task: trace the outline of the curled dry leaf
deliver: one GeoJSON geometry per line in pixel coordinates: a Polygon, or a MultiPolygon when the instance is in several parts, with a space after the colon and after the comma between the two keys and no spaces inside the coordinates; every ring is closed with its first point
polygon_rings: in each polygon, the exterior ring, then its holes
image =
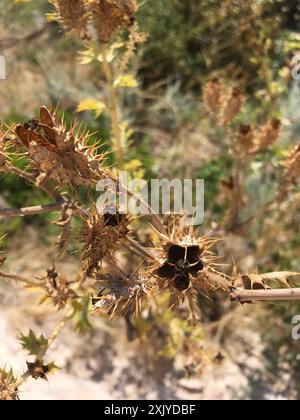
{"type": "Polygon", "coordinates": [[[272,281],[279,282],[282,286],[282,284],[288,287],[290,287],[291,282],[290,282],[289,278],[291,277],[295,277],[300,276],[300,272],[281,271],[277,271],[279,272],[274,272],[266,273],[259,275],[254,275],[261,278],[265,281],[270,282],[274,282],[272,281]]]}
{"type": "Polygon", "coordinates": [[[260,301],[295,300],[300,299],[299,292],[298,294],[299,289],[295,289],[291,287],[292,282],[288,279],[291,277],[295,277],[300,276],[300,273],[296,272],[283,271],[281,272],[274,272],[259,274],[252,274],[240,275],[235,267],[234,269],[232,286],[229,288],[230,292],[230,297],[232,301],[238,301],[244,303],[251,303],[255,301],[260,301]],[[274,284],[275,282],[285,289],[273,288],[270,285],[274,284]]]}
{"type": "Polygon", "coordinates": [[[70,300],[77,298],[77,294],[71,287],[72,283],[66,280],[61,274],[56,272],[55,268],[47,271],[47,276],[45,280],[45,287],[46,295],[42,302],[48,299],[52,301],[54,306],[60,310],[64,309],[70,300]]]}
{"type": "Polygon", "coordinates": [[[58,256],[61,256],[65,250],[68,244],[70,235],[71,233],[71,228],[72,220],[74,212],[74,206],[69,204],[70,203],[66,203],[62,208],[61,214],[59,220],[56,222],[54,222],[55,225],[62,229],[62,233],[59,236],[57,240],[58,252],[58,256]]]}

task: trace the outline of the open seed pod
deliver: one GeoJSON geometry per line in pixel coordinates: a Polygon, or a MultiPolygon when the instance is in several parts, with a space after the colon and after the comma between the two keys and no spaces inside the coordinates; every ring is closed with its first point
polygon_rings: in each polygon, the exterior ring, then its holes
{"type": "Polygon", "coordinates": [[[99,41],[105,43],[109,42],[120,29],[131,26],[134,22],[134,17],[137,11],[137,5],[135,0],[95,0],[91,2],[94,25],[96,30],[99,41]]]}
{"type": "Polygon", "coordinates": [[[58,122],[55,112],[51,112],[45,107],[40,107],[40,120],[32,120],[25,124],[16,126],[15,133],[20,144],[26,149],[30,162],[31,166],[39,172],[37,181],[41,182],[47,179],[51,179],[62,185],[82,186],[80,185],[90,186],[106,176],[100,165],[104,157],[102,154],[97,155],[96,146],[88,146],[89,136],[78,132],[74,126],[69,131],[62,122],[58,122]]]}
{"type": "Polygon", "coordinates": [[[163,243],[159,253],[161,257],[157,266],[153,269],[152,274],[158,281],[160,288],[169,290],[171,297],[171,307],[176,307],[187,298],[190,302],[195,301],[199,293],[207,295],[211,292],[220,289],[227,290],[228,285],[224,276],[217,272],[216,267],[216,258],[210,251],[211,247],[219,240],[205,236],[201,236],[191,228],[175,227],[168,238],[163,239],[163,243]]]}

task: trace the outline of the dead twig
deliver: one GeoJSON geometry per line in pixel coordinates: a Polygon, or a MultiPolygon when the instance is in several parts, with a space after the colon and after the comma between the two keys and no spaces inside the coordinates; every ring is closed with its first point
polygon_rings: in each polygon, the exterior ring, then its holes
{"type": "Polygon", "coordinates": [[[28,207],[18,208],[0,208],[0,216],[5,217],[19,216],[23,217],[33,215],[51,212],[53,211],[57,211],[61,210],[66,203],[64,202],[66,201],[62,201],[47,205],[40,205],[28,207]]]}
{"type": "Polygon", "coordinates": [[[244,303],[249,302],[284,301],[295,301],[300,300],[300,288],[293,288],[289,289],[283,289],[261,290],[235,290],[230,293],[230,297],[231,301],[236,302],[244,303]]]}

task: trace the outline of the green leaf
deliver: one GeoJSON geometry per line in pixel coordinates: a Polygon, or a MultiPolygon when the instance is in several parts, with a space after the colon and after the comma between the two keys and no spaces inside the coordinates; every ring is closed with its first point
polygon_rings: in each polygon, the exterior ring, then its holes
{"type": "Polygon", "coordinates": [[[28,351],[29,355],[39,356],[44,353],[47,349],[48,345],[48,340],[42,335],[39,337],[36,336],[34,332],[30,330],[28,335],[27,336],[22,334],[20,338],[20,342],[23,348],[24,349],[28,351]]]}
{"type": "Polygon", "coordinates": [[[89,314],[91,306],[91,298],[92,297],[88,296],[79,301],[74,301],[73,304],[73,309],[74,311],[72,317],[75,323],[75,330],[80,333],[85,333],[91,331],[93,327],[89,319],[89,314]]]}

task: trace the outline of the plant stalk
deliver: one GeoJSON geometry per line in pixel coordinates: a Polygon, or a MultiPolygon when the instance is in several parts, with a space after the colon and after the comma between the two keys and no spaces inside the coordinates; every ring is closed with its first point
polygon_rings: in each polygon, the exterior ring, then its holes
{"type": "Polygon", "coordinates": [[[110,97],[110,105],[111,123],[112,127],[114,148],[117,156],[118,163],[118,167],[121,169],[124,163],[124,152],[122,142],[122,134],[120,128],[120,121],[117,90],[114,84],[114,78],[112,69],[107,59],[107,54],[105,46],[101,47],[103,60],[102,64],[103,70],[108,86],[110,97]]]}
{"type": "Polygon", "coordinates": [[[284,289],[262,290],[239,290],[231,292],[229,296],[230,296],[231,301],[243,303],[248,302],[255,302],[278,301],[295,301],[300,300],[300,288],[292,288],[290,289],[284,289]]]}

